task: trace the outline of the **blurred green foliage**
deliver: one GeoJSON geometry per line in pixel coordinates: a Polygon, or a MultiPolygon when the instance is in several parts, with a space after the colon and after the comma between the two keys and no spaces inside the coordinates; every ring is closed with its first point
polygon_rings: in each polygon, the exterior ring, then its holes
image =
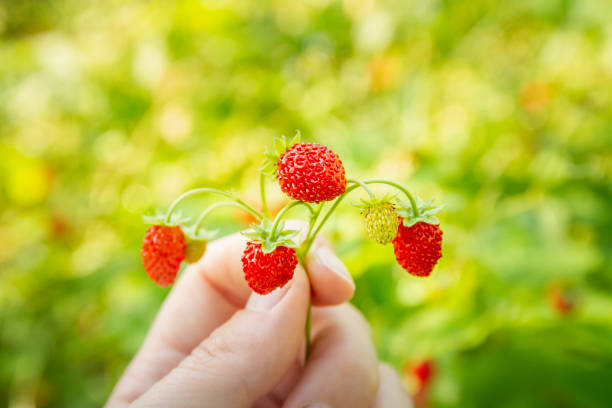
{"type": "MultiPolygon", "coordinates": [[[[101,405],[138,347],[166,292],[149,282],[140,265],[139,246],[145,229],[139,214],[153,206],[165,206],[184,189],[204,185],[235,189],[257,204],[257,169],[271,137],[300,129],[306,139],[327,144],[340,154],[351,177],[385,176],[401,182],[425,198],[436,196],[443,203],[444,257],[430,279],[412,278],[395,265],[391,248],[365,242],[359,214],[348,204],[325,230],[354,275],[358,286],[354,302],[371,322],[380,357],[403,371],[417,361],[432,358],[437,368],[428,399],[437,407],[609,407],[612,374],[612,6],[608,0],[555,0],[498,2],[489,0],[310,0],[306,1],[192,0],[166,1],[0,0],[0,406],[83,407],[101,405]]],[[[240,228],[244,220],[227,211],[215,221],[224,233],[240,228]]],[[[271,192],[277,203],[283,199],[278,191],[271,192]]]]}

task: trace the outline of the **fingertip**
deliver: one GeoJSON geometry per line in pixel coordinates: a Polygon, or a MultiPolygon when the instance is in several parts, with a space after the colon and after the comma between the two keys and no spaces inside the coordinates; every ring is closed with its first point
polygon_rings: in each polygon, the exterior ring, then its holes
{"type": "Polygon", "coordinates": [[[268,293],[263,295],[252,292],[246,304],[246,309],[252,311],[275,312],[280,309],[279,313],[285,313],[282,311],[288,311],[287,315],[293,319],[298,311],[303,311],[305,316],[307,306],[310,298],[310,289],[306,275],[302,266],[298,264],[295,269],[293,277],[285,286],[279,287],[268,293]]]}
{"type": "Polygon", "coordinates": [[[320,305],[338,305],[351,299],[355,290],[355,284],[350,273],[346,267],[325,241],[320,240],[308,254],[306,258],[306,264],[313,292],[313,303],[320,305]]]}

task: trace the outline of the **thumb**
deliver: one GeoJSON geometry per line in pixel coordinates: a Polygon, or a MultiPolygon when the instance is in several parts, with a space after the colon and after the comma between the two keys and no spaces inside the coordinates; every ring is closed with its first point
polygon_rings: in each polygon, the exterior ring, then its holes
{"type": "Polygon", "coordinates": [[[286,286],[264,296],[252,294],[244,310],[239,311],[201,343],[172,371],[134,402],[134,406],[221,407],[249,407],[260,398],[273,389],[294,362],[301,348],[310,293],[309,283],[302,267],[297,265],[293,279],[286,286]]]}

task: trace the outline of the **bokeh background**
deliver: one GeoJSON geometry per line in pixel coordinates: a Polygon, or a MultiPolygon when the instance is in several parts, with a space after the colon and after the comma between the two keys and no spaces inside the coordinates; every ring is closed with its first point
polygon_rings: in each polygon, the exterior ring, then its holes
{"type": "MultiPolygon", "coordinates": [[[[612,405],[612,35],[612,4],[607,0],[520,0],[508,2],[485,0],[265,0],[96,1],[92,0],[0,0],[0,407],[100,407],[137,348],[167,291],[152,285],[142,270],[138,251],[145,228],[139,215],[153,207],[163,207],[184,190],[202,185],[233,189],[258,206],[257,169],[273,137],[300,129],[306,140],[327,144],[340,154],[350,177],[388,177],[401,182],[424,198],[435,197],[447,206],[441,216],[444,233],[444,257],[430,279],[411,278],[395,264],[391,248],[366,242],[358,212],[347,201],[325,229],[358,283],[354,302],[370,320],[380,358],[397,367],[422,407],[604,407],[612,405]]],[[[210,223],[224,234],[245,227],[246,218],[227,209],[210,223]]],[[[195,212],[211,201],[196,199],[186,211],[195,212]]],[[[274,205],[282,205],[282,195],[271,185],[274,205]]]]}

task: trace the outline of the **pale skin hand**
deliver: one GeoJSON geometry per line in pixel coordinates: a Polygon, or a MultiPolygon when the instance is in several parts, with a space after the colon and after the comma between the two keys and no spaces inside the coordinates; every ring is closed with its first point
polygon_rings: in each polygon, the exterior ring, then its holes
{"type": "Polygon", "coordinates": [[[256,408],[279,407],[297,408],[308,407],[412,407],[411,402],[395,372],[389,367],[378,362],[367,323],[360,313],[346,302],[352,297],[355,286],[345,268],[323,240],[318,240],[308,255],[306,262],[312,288],[313,309],[311,354],[306,366],[302,367],[304,348],[303,333],[311,291],[304,268],[297,266],[293,280],[265,297],[253,294],[244,281],[240,258],[246,242],[242,236],[235,234],[211,243],[204,258],[197,264],[187,268],[173,288],[158,314],[141,348],[128,367],[107,402],[107,407],[143,406],[150,407],[201,407],[256,408]]]}

